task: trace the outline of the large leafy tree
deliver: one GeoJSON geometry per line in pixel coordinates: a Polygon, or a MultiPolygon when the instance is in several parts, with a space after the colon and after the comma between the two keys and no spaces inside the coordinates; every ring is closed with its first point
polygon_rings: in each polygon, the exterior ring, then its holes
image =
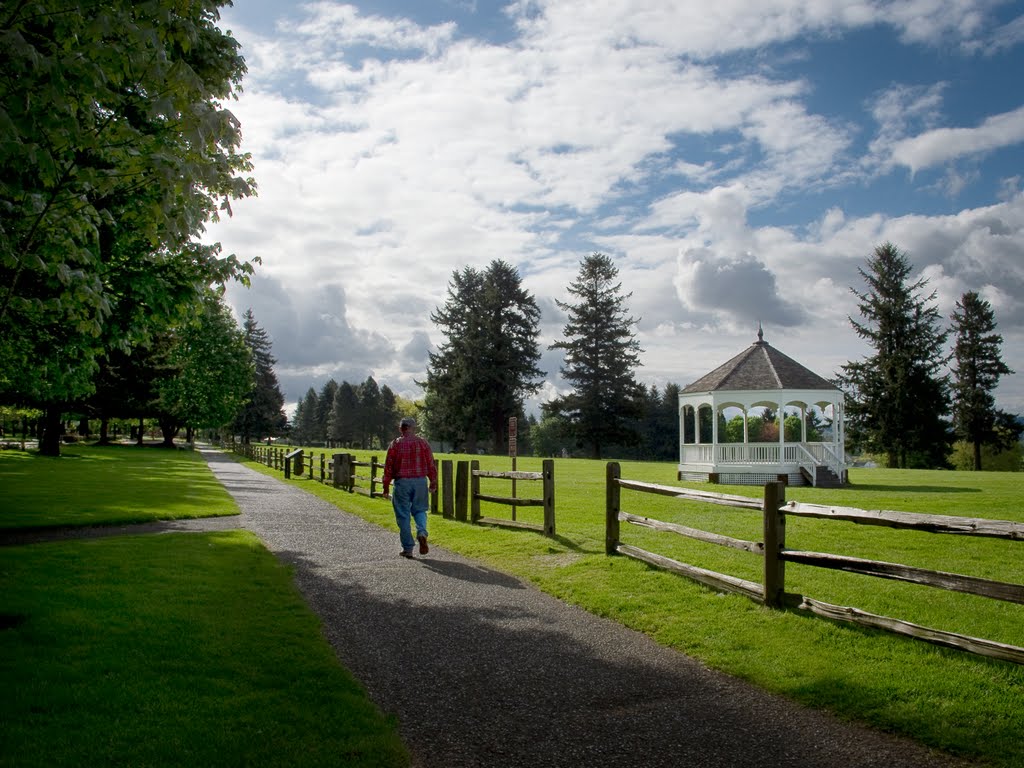
{"type": "Polygon", "coordinates": [[[47,427],[41,448],[46,453],[58,452],[61,405],[91,393],[98,357],[112,348],[128,348],[175,324],[182,291],[198,296],[211,284],[248,276],[252,266],[221,255],[218,245],[198,246],[193,238],[235,198],[252,193],[248,156],[239,153],[239,123],[221,103],[235,93],[245,69],[236,41],[216,27],[223,0],[168,0],[89,2],[82,0],[35,0],[4,5],[0,11],[0,117],[4,139],[0,146],[0,357],[5,363],[0,392],[8,400],[39,404],[47,409],[47,427]],[[121,313],[126,322],[113,331],[107,321],[127,301],[139,311],[121,313]]]}
{"type": "Polygon", "coordinates": [[[287,420],[283,410],[284,400],[274,368],[276,361],[272,354],[272,343],[268,334],[257,322],[251,309],[247,309],[243,316],[243,339],[249,350],[253,365],[253,372],[247,401],[236,414],[233,426],[234,433],[240,436],[244,443],[267,436],[278,436],[285,430],[287,420]]]}
{"type": "Polygon", "coordinates": [[[195,318],[175,331],[167,358],[170,373],[158,380],[157,414],[164,437],[164,444],[170,446],[177,431],[184,425],[190,433],[199,428],[218,428],[230,422],[249,395],[253,376],[251,354],[242,331],[220,295],[209,292],[195,318]]]}
{"type": "Polygon", "coordinates": [[[965,292],[952,316],[955,339],[954,348],[953,423],[958,436],[972,447],[974,471],[982,470],[982,446],[989,443],[998,449],[1012,446],[1019,437],[1019,431],[1006,430],[1004,426],[1017,423],[996,409],[993,392],[1002,376],[1015,373],[1001,359],[1002,336],[997,333],[993,307],[975,292],[965,292]],[[997,424],[1004,425],[1003,429],[997,429],[997,424]]]}
{"type": "Polygon", "coordinates": [[[849,319],[856,333],[875,350],[863,360],[847,362],[838,378],[846,393],[847,434],[853,443],[872,452],[885,453],[889,467],[946,467],[951,432],[945,417],[950,411],[949,384],[941,370],[947,361],[944,346],[949,332],[941,326],[939,313],[934,303],[935,293],[925,294],[926,280],[910,281],[911,265],[906,255],[890,242],[876,247],[865,268],[858,269],[868,288],[862,292],[850,288],[857,297],[861,321],[849,319]]]}
{"type": "Polygon", "coordinates": [[[503,260],[494,260],[484,272],[468,267],[452,276],[445,305],[431,315],[445,337],[437,352],[431,353],[427,376],[425,405],[430,433],[435,438],[462,444],[471,452],[475,452],[478,440],[489,436],[492,450],[497,452],[507,445],[507,418],[522,416],[525,395],[538,391],[543,373],[537,366],[540,356],[538,343],[540,311],[533,296],[523,288],[518,271],[503,260]]]}
{"type": "Polygon", "coordinates": [[[592,458],[601,458],[603,449],[611,445],[628,445],[637,443],[638,435],[635,425],[643,413],[644,389],[636,380],[634,371],[640,364],[639,355],[642,351],[631,329],[637,321],[627,313],[626,303],[632,294],[623,294],[617,281],[618,271],[610,257],[600,252],[582,259],[577,277],[568,290],[575,302],[556,302],[569,316],[563,330],[564,338],[549,347],[565,351],[565,363],[561,370],[562,376],[574,387],[571,393],[553,400],[544,406],[546,414],[562,414],[569,423],[578,444],[587,446],[592,458]]]}

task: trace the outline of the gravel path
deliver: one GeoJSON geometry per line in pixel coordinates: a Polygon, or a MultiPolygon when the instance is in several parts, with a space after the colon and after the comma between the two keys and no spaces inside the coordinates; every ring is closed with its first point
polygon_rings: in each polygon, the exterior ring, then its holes
{"type": "Polygon", "coordinates": [[[153,530],[206,530],[240,526],[255,532],[273,553],[294,566],[297,585],[323,623],[324,631],[341,661],[362,683],[381,710],[396,715],[416,768],[510,768],[695,767],[945,768],[968,765],[926,750],[915,743],[849,724],[802,707],[714,671],[631,630],[554,599],[527,584],[432,544],[430,555],[411,561],[400,558],[397,531],[377,527],[301,490],[253,470],[214,450],[202,451],[211,468],[243,510],[240,517],[144,526],[153,530]]]}

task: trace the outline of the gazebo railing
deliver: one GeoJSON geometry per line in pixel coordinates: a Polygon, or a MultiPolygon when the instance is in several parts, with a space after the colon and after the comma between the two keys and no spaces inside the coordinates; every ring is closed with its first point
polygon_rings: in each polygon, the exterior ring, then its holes
{"type": "Polygon", "coordinates": [[[828,465],[834,469],[841,468],[841,462],[831,445],[823,443],[789,443],[752,443],[683,444],[680,458],[684,464],[729,465],[778,465],[782,464],[797,465],[809,463],[828,465]]]}

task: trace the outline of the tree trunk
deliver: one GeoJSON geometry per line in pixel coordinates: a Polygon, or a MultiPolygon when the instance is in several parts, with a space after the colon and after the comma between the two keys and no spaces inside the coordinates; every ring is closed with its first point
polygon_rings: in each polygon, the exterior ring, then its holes
{"type": "Polygon", "coordinates": [[[39,440],[39,450],[41,455],[52,456],[60,456],[60,443],[63,430],[63,422],[61,418],[61,406],[51,404],[46,407],[41,421],[42,425],[42,433],[39,440]]]}
{"type": "Polygon", "coordinates": [[[976,440],[973,444],[974,471],[982,471],[982,459],[981,442],[976,440]]]}
{"type": "Polygon", "coordinates": [[[109,421],[108,417],[104,416],[100,420],[99,436],[98,445],[110,445],[109,432],[109,421]]]}
{"type": "Polygon", "coordinates": [[[144,419],[140,416],[139,421],[137,435],[137,441],[136,445],[140,447],[144,445],[144,438],[145,428],[144,419]]]}
{"type": "Polygon", "coordinates": [[[169,418],[161,417],[158,421],[163,437],[162,447],[174,448],[174,438],[177,434],[180,428],[178,424],[169,418]]]}

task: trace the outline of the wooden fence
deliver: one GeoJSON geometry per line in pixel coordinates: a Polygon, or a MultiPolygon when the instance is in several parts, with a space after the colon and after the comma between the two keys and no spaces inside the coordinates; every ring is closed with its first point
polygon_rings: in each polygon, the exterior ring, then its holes
{"type": "MultiPolygon", "coordinates": [[[[541,472],[527,472],[521,471],[497,472],[480,470],[478,461],[459,461],[445,460],[440,463],[439,482],[441,489],[441,514],[448,519],[540,531],[547,536],[555,536],[554,477],[554,460],[543,460],[541,472]],[[510,480],[513,484],[513,496],[497,496],[480,493],[480,478],[510,480]],[[516,481],[541,481],[541,498],[527,498],[515,496],[516,481]],[[487,502],[510,506],[510,519],[482,516],[480,502],[487,502]],[[516,519],[516,510],[520,507],[543,507],[543,524],[537,524],[516,519]]],[[[434,512],[438,511],[435,504],[432,508],[434,512]]]]}
{"type": "MultiPolygon", "coordinates": [[[[297,449],[289,451],[283,448],[258,444],[234,444],[233,451],[276,470],[282,470],[286,479],[293,477],[306,477],[351,493],[359,493],[373,498],[382,497],[383,470],[384,464],[374,455],[366,462],[358,460],[354,454],[318,452],[297,449]]],[[[436,490],[431,496],[431,511],[436,513],[438,509],[438,494],[436,490]]]]}
{"type": "Polygon", "coordinates": [[[653,484],[622,479],[618,462],[606,465],[606,553],[626,555],[683,575],[718,590],[737,592],[773,608],[793,608],[832,619],[902,634],[935,644],[1024,665],[1024,648],[934,629],[844,606],[839,606],[785,591],[785,562],[789,562],[914,583],[1024,605],[1024,585],[1014,584],[892,563],[786,548],[785,525],[787,516],[806,517],[947,534],[998,538],[1024,542],[1024,524],[1017,522],[881,510],[871,511],[785,501],[785,484],[772,482],[765,485],[763,500],[653,484]],[[763,542],[746,541],[620,511],[621,489],[671,496],[679,499],[762,511],[763,517],[763,542]],[[764,557],[764,575],[762,584],[696,567],[620,542],[620,522],[678,534],[696,540],[745,551],[764,557]]]}

